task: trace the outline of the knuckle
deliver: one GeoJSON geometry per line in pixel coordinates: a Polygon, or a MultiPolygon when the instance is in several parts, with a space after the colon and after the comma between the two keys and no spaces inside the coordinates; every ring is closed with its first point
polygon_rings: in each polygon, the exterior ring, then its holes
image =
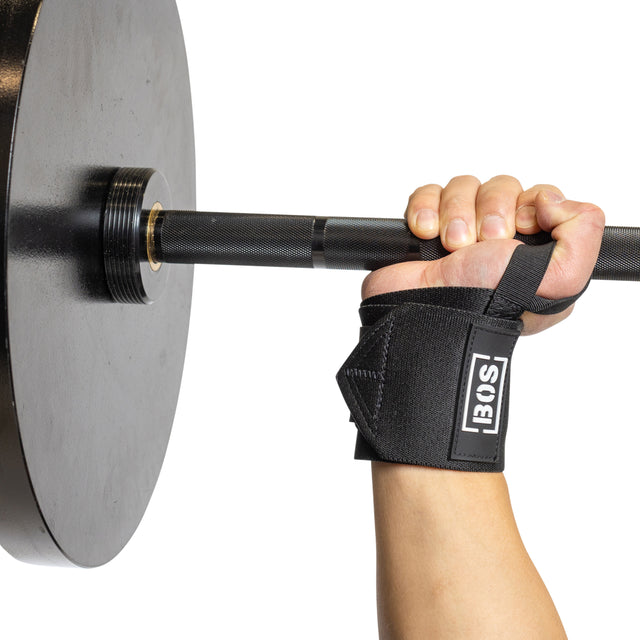
{"type": "Polygon", "coordinates": [[[527,191],[533,192],[531,191],[538,192],[543,190],[547,190],[554,191],[559,193],[563,193],[562,192],[557,186],[549,184],[543,184],[545,183],[541,184],[538,184],[534,186],[530,189],[527,191]]]}
{"type": "Polygon", "coordinates": [[[442,189],[438,184],[430,184],[418,188],[413,192],[409,198],[408,203],[407,210],[419,208],[421,206],[429,206],[437,209],[437,207],[442,189]]]}
{"type": "Polygon", "coordinates": [[[479,187],[481,183],[479,179],[472,175],[463,174],[463,175],[456,176],[452,178],[449,184],[461,183],[461,182],[474,184],[479,187]]]}
{"type": "Polygon", "coordinates": [[[467,200],[469,199],[460,194],[450,194],[443,204],[444,212],[448,218],[454,218],[459,217],[464,218],[468,218],[474,214],[475,209],[475,205],[467,200]]]}
{"type": "Polygon", "coordinates": [[[410,201],[421,196],[426,195],[434,195],[438,194],[441,189],[440,185],[434,184],[428,184],[417,188],[414,190],[409,199],[410,201]]]}
{"type": "Polygon", "coordinates": [[[601,231],[604,230],[605,222],[605,213],[597,206],[590,203],[580,203],[578,210],[578,213],[583,216],[585,224],[588,224],[601,231]]]}
{"type": "Polygon", "coordinates": [[[516,178],[512,176],[505,174],[499,174],[492,177],[487,183],[502,183],[519,188],[521,191],[521,185],[520,181],[516,178]]]}
{"type": "Polygon", "coordinates": [[[491,189],[479,196],[479,204],[482,209],[482,214],[496,214],[504,216],[510,200],[506,198],[504,192],[495,189],[491,189]]]}

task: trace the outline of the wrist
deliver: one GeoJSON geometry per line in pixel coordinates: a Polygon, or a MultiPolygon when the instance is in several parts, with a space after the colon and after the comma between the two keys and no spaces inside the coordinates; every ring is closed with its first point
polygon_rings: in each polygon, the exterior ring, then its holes
{"type": "Polygon", "coordinates": [[[429,527],[469,535],[469,529],[481,522],[484,530],[491,521],[496,521],[503,525],[505,521],[512,522],[515,529],[506,481],[503,473],[478,473],[382,462],[372,462],[372,472],[374,495],[377,503],[388,502],[403,520],[405,524],[414,520],[422,526],[428,523],[429,527]]]}

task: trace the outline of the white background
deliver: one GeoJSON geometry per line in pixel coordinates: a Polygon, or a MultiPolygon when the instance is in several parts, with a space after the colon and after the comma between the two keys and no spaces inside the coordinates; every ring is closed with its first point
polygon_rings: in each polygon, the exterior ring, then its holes
{"type": "MultiPolygon", "coordinates": [[[[557,184],[569,198],[597,202],[615,225],[640,225],[637,197],[639,126],[637,19],[633,2],[470,0],[410,1],[179,0],[191,69],[198,155],[198,202],[201,209],[318,215],[402,216],[408,195],[419,185],[471,172],[484,181],[501,172],[517,176],[525,188],[540,182],[557,184]]],[[[360,273],[200,266],[196,272],[191,331],[181,397],[165,466],[145,519],[128,547],[109,566],[89,571],[30,567],[0,553],[2,636],[86,638],[376,638],[374,539],[368,463],[352,461],[355,432],[333,377],[357,340],[360,273]]],[[[594,282],[570,320],[544,334],[520,340],[513,367],[507,476],[522,536],[558,607],[571,638],[640,638],[637,624],[640,560],[638,541],[638,344],[636,339],[640,284],[594,282]]]]}

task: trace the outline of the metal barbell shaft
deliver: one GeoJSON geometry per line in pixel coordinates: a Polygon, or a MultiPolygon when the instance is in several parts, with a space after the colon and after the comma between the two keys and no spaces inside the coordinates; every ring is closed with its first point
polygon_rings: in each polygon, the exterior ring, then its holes
{"type": "MultiPolygon", "coordinates": [[[[259,214],[216,213],[166,210],[160,213],[156,219],[153,234],[155,257],[158,262],[192,264],[215,264],[373,270],[402,261],[438,259],[448,254],[439,240],[421,240],[412,234],[403,219],[319,217],[259,214]]],[[[608,226],[605,230],[602,245],[593,275],[594,279],[640,281],[640,228],[608,226]]],[[[540,233],[528,236],[517,234],[517,238],[528,244],[538,244],[550,241],[550,234],[540,233]]]]}

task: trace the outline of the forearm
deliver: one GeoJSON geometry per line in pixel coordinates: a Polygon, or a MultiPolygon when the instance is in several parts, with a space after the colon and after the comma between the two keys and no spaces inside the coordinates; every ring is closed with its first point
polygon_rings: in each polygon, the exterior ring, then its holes
{"type": "Polygon", "coordinates": [[[523,545],[512,512],[504,474],[468,473],[385,463],[372,463],[377,546],[379,627],[381,640],[439,639],[516,638],[553,640],[566,637],[561,622],[550,597],[523,545]]]}

